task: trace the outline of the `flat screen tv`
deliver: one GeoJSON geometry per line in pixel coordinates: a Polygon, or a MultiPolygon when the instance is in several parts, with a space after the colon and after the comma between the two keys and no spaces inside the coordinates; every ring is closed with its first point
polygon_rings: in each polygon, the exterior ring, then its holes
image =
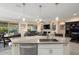
{"type": "Polygon", "coordinates": [[[50,24],[45,24],[44,27],[44,29],[50,29],[50,24]]]}

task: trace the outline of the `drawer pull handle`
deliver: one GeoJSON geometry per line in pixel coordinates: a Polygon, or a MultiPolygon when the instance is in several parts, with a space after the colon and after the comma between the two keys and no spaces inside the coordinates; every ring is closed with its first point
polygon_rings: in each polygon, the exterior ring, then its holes
{"type": "Polygon", "coordinates": [[[51,50],[50,48],[49,53],[52,54],[53,52],[52,48],[51,50]]]}

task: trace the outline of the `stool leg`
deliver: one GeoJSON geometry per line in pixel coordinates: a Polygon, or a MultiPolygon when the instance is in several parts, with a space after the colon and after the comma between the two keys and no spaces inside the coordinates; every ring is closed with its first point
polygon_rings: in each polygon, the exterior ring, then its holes
{"type": "Polygon", "coordinates": [[[5,49],[5,40],[3,44],[4,46],[5,49]]]}
{"type": "Polygon", "coordinates": [[[3,38],[4,43],[3,41],[3,46],[5,49],[5,39],[3,38]]]}

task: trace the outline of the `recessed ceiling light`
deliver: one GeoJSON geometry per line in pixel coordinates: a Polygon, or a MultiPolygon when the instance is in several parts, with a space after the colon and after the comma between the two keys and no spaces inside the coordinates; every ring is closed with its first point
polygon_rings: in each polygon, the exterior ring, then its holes
{"type": "Polygon", "coordinates": [[[75,16],[78,14],[76,13],[72,14],[75,16]]]}
{"type": "Polygon", "coordinates": [[[55,19],[57,22],[59,19],[58,15],[55,19]]]}
{"type": "Polygon", "coordinates": [[[42,20],[43,19],[39,19],[40,23],[42,20]]]}
{"type": "Polygon", "coordinates": [[[25,18],[23,18],[22,21],[25,21],[25,18]]]}

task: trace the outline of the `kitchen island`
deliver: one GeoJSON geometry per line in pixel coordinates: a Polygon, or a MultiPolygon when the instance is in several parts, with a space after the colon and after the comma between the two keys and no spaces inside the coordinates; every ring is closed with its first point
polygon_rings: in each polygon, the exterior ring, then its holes
{"type": "Polygon", "coordinates": [[[11,39],[12,43],[12,54],[15,55],[65,55],[69,54],[69,42],[70,38],[64,37],[54,37],[54,39],[56,39],[59,41],[54,41],[51,39],[46,39],[46,37],[44,36],[32,36],[34,37],[29,37],[19,38],[11,39]],[[63,40],[59,40],[57,39],[62,39],[63,40]],[[42,40],[42,41],[40,40],[41,38],[42,40]],[[43,40],[43,39],[44,39],[45,40],[43,40]]]}

